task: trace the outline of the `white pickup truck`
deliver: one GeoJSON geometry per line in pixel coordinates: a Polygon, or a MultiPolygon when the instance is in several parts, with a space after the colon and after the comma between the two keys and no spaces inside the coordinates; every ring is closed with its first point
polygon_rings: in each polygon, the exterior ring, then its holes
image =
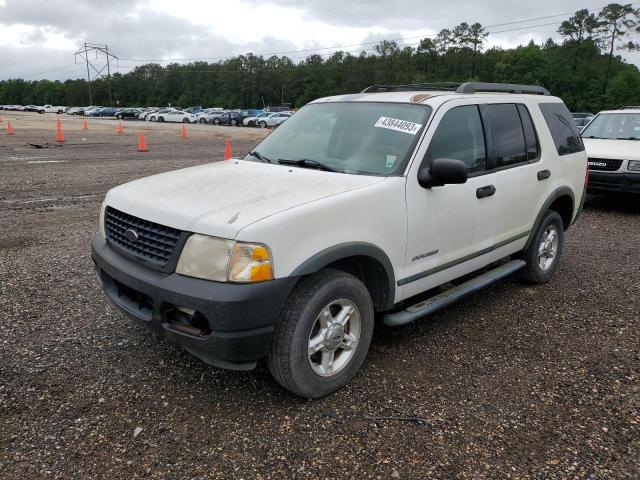
{"type": "Polygon", "coordinates": [[[236,369],[251,369],[263,357],[277,382],[298,395],[312,399],[331,393],[347,383],[361,367],[371,342],[375,318],[392,327],[415,321],[514,272],[534,285],[549,281],[559,266],[566,231],[577,219],[585,197],[587,158],[579,133],[564,103],[540,86],[466,83],[451,91],[430,85],[373,86],[360,93],[319,99],[302,108],[244,157],[161,174],[131,182],[108,191],[101,210],[99,229],[91,244],[98,279],[108,298],[123,311],[211,365],[236,369]]]}
{"type": "Polygon", "coordinates": [[[66,112],[68,108],[69,107],[62,106],[45,105],[38,107],[38,112],[41,113],[54,113],[61,114],[66,112]]]}

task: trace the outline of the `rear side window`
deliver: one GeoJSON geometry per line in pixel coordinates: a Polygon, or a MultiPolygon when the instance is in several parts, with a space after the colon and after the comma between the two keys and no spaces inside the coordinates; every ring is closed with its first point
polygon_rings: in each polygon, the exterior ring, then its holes
{"type": "Polygon", "coordinates": [[[539,154],[539,144],[537,134],[534,125],[527,107],[519,103],[517,106],[523,128],[525,139],[527,155],[527,161],[535,160],[539,154]]]}
{"type": "Polygon", "coordinates": [[[579,152],[584,150],[584,146],[581,140],[579,132],[567,108],[564,103],[540,103],[539,105],[542,113],[548,126],[558,153],[561,156],[579,152]]]}
{"type": "Polygon", "coordinates": [[[485,106],[486,117],[489,124],[494,146],[494,156],[495,168],[499,168],[521,163],[528,161],[527,148],[527,143],[525,139],[525,135],[517,106],[514,104],[489,104],[485,106]]]}
{"type": "Polygon", "coordinates": [[[446,158],[459,160],[465,163],[469,173],[481,172],[487,170],[487,161],[483,127],[478,108],[474,105],[454,107],[443,116],[429,145],[426,159],[430,162],[438,158],[446,158]]]}

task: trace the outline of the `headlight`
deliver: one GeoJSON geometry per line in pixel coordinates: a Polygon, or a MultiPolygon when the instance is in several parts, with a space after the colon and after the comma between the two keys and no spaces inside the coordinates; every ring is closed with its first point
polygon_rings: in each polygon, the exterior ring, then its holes
{"type": "Polygon", "coordinates": [[[627,167],[629,171],[640,171],[640,161],[636,160],[630,160],[628,163],[628,167],[627,167]]]}
{"type": "Polygon", "coordinates": [[[106,239],[105,226],[105,213],[106,205],[103,201],[100,211],[99,216],[99,231],[102,237],[106,239]]]}
{"type": "Polygon", "coordinates": [[[273,279],[273,271],[270,251],[266,246],[232,241],[204,235],[194,234],[189,237],[184,246],[176,268],[176,273],[188,276],[210,280],[223,282],[227,281],[241,283],[259,282],[273,279]]]}

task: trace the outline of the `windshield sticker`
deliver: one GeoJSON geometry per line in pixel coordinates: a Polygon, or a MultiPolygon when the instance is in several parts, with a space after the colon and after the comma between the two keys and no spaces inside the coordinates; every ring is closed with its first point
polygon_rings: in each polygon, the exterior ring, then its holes
{"type": "Polygon", "coordinates": [[[391,169],[389,168],[393,168],[397,158],[395,155],[386,155],[386,168],[391,169]]]}
{"type": "Polygon", "coordinates": [[[403,120],[387,117],[380,117],[377,121],[374,126],[380,128],[384,128],[406,133],[414,135],[419,131],[422,126],[423,125],[403,120]]]}

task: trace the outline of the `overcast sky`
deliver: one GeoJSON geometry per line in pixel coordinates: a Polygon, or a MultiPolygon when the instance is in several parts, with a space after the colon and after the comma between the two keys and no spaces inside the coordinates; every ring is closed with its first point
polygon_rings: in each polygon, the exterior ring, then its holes
{"type": "MultiPolygon", "coordinates": [[[[0,79],[21,77],[33,80],[41,78],[60,79],[85,77],[87,73],[83,64],[74,64],[74,53],[84,42],[105,43],[120,58],[118,71],[125,72],[152,59],[164,65],[173,59],[215,59],[245,53],[266,54],[304,50],[287,54],[297,60],[312,53],[329,54],[332,46],[353,45],[342,50],[357,52],[372,48],[372,42],[382,39],[404,39],[405,44],[414,45],[420,38],[464,21],[472,23],[477,21],[490,28],[489,44],[508,48],[533,40],[539,43],[550,37],[556,38],[557,23],[568,17],[567,13],[582,8],[597,10],[607,3],[603,0],[448,0],[304,0],[76,0],[0,0],[0,79]]],[[[628,59],[638,65],[638,55],[628,59]]]]}

